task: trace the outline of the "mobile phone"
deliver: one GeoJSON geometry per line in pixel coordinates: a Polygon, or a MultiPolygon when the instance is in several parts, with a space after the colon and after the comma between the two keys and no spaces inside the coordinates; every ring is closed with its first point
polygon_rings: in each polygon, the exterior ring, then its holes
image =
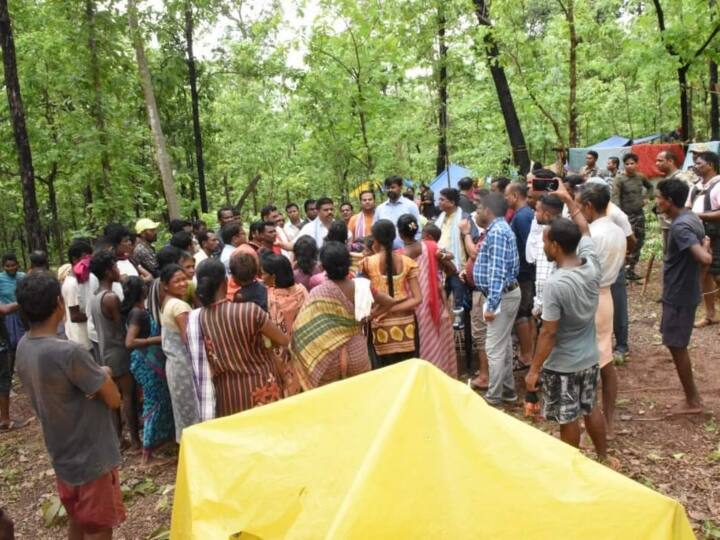
{"type": "Polygon", "coordinates": [[[559,180],[556,178],[547,179],[549,178],[537,178],[536,176],[533,180],[533,189],[539,191],[554,191],[558,189],[559,184],[559,180]]]}

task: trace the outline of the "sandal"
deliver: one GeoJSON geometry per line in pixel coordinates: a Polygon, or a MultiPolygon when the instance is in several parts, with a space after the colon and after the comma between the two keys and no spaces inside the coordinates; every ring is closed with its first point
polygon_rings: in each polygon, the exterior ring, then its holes
{"type": "Polygon", "coordinates": [[[34,417],[32,417],[22,421],[15,420],[11,420],[8,422],[0,423],[0,433],[4,433],[24,428],[25,427],[30,424],[34,417]]]}
{"type": "Polygon", "coordinates": [[[694,328],[698,329],[713,325],[718,324],[718,321],[707,317],[706,317],[694,324],[694,328]]]}

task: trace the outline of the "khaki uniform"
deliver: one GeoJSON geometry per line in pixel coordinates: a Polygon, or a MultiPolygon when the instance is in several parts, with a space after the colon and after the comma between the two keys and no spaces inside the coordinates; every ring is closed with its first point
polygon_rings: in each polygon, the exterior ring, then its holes
{"type": "Polygon", "coordinates": [[[644,204],[646,193],[648,197],[652,196],[653,186],[644,175],[638,174],[631,176],[624,174],[618,174],[614,180],[611,200],[626,213],[631,224],[636,240],[636,244],[632,253],[627,256],[627,265],[632,272],[639,260],[645,237],[645,225],[644,204]]]}

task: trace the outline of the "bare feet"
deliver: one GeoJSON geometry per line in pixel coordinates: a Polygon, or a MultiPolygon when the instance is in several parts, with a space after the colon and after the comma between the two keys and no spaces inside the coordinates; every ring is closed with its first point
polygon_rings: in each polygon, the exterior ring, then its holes
{"type": "Polygon", "coordinates": [[[669,416],[684,415],[694,415],[701,414],[705,411],[701,402],[691,403],[684,401],[670,410],[669,416]]]}
{"type": "Polygon", "coordinates": [[[173,457],[157,457],[150,455],[144,454],[140,464],[140,469],[151,469],[156,467],[160,467],[174,463],[177,459],[173,457]]]}
{"type": "Polygon", "coordinates": [[[602,464],[615,471],[620,471],[621,467],[621,464],[619,459],[613,456],[606,456],[602,458],[598,458],[598,462],[602,464]]]}

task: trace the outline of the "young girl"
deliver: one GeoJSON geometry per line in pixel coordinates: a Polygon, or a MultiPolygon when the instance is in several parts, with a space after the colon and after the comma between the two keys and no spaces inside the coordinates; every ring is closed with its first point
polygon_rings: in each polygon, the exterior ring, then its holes
{"type": "MultiPolygon", "coordinates": [[[[281,255],[269,254],[262,258],[262,278],[267,288],[268,302],[268,311],[271,319],[290,339],[292,335],[292,329],[298,314],[308,297],[308,292],[302,285],[295,283],[291,263],[287,258],[281,255]]],[[[290,363],[290,353],[286,347],[275,347],[273,351],[284,382],[285,396],[299,392],[300,387],[290,363]]]]}
{"type": "MultiPolygon", "coordinates": [[[[95,252],[90,262],[90,271],[98,278],[99,288],[88,304],[94,323],[98,338],[99,354],[99,363],[111,369],[113,379],[122,394],[122,412],[127,423],[131,439],[131,444],[134,449],[140,450],[141,444],[139,436],[135,382],[130,372],[130,353],[125,347],[125,332],[120,309],[120,299],[112,290],[113,283],[120,280],[120,273],[116,263],[116,254],[106,250],[95,252]]],[[[119,414],[115,418],[119,441],[122,441],[122,422],[119,414]]]]}
{"type": "Polygon", "coordinates": [[[199,422],[199,412],[197,396],[195,392],[192,370],[186,344],[186,331],[188,315],[192,307],[182,299],[187,294],[188,282],[185,272],[182,267],[176,264],[171,264],[162,268],[160,276],[164,297],[161,313],[162,332],[162,348],[167,358],[166,367],[167,382],[170,393],[175,426],[176,442],[180,442],[183,429],[199,422]]]}
{"type": "Polygon", "coordinates": [[[122,312],[127,328],[125,347],[131,351],[131,371],[137,382],[143,387],[143,443],[142,466],[151,464],[153,450],[173,439],[174,427],[171,400],[166,378],[165,368],[166,360],[161,347],[161,338],[158,324],[150,316],[145,306],[147,295],[147,286],[140,277],[128,277],[124,287],[124,297],[122,307],[122,312]]]}
{"type": "Polygon", "coordinates": [[[375,254],[365,259],[361,266],[362,273],[370,279],[373,286],[376,290],[387,294],[399,302],[391,307],[386,315],[373,319],[371,326],[373,343],[379,366],[383,367],[416,356],[418,352],[416,347],[417,333],[414,310],[421,302],[421,293],[418,277],[417,264],[407,256],[392,252],[396,233],[395,225],[390,220],[380,220],[373,225],[372,232],[375,254]]]}

